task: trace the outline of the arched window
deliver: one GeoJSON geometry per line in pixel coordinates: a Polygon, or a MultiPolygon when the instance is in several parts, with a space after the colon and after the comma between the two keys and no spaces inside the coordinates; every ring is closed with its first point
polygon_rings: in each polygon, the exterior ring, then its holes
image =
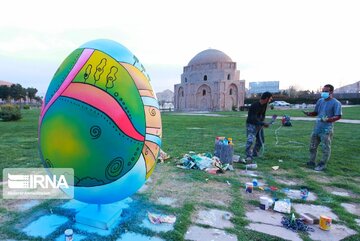
{"type": "Polygon", "coordinates": [[[207,90],[203,89],[202,94],[204,97],[206,95],[206,91],[207,90]]]}
{"type": "Polygon", "coordinates": [[[230,80],[230,74],[227,75],[227,80],[230,80]]]}
{"type": "Polygon", "coordinates": [[[182,91],[181,94],[182,97],[184,97],[184,91],[182,91]]]}
{"type": "Polygon", "coordinates": [[[230,88],[229,93],[229,95],[232,95],[232,88],[230,88]]]}
{"type": "Polygon", "coordinates": [[[185,78],[185,82],[187,82],[187,78],[185,78]]]}
{"type": "Polygon", "coordinates": [[[203,80],[206,81],[207,79],[207,75],[204,75],[203,80]]]}

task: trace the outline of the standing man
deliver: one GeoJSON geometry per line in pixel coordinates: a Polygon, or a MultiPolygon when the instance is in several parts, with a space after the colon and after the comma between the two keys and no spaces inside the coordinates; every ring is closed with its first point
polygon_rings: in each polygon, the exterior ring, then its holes
{"type": "Polygon", "coordinates": [[[337,99],[333,98],[333,94],[334,88],[332,85],[328,84],[322,88],[321,98],[317,102],[315,108],[313,112],[304,112],[305,115],[310,116],[317,116],[316,122],[313,131],[311,135],[310,147],[309,148],[310,154],[310,158],[307,164],[310,167],[315,167],[314,171],[323,171],[330,157],[331,151],[331,143],[333,135],[333,130],[334,122],[340,119],[342,115],[342,110],[341,103],[337,99]],[[322,157],[317,166],[315,162],[317,153],[317,149],[320,143],[322,143],[322,157]]]}
{"type": "Polygon", "coordinates": [[[268,103],[272,101],[272,94],[269,92],[264,92],[261,96],[260,100],[251,104],[250,109],[249,107],[248,115],[246,123],[247,139],[246,148],[246,161],[250,163],[253,159],[253,157],[257,157],[265,141],[263,127],[269,127],[269,124],[264,122],[267,106],[268,103]],[[253,147],[254,143],[256,145],[253,147]]]}

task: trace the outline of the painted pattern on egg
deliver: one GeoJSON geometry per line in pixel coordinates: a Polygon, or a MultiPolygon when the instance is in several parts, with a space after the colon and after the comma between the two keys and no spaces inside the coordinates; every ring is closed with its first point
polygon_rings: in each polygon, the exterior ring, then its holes
{"type": "Polygon", "coordinates": [[[39,120],[39,147],[42,161],[45,167],[58,168],[73,168],[75,177],[73,186],[75,198],[80,201],[91,203],[109,203],[124,199],[137,191],[151,174],[154,169],[160,150],[162,132],[161,117],[157,100],[144,67],[130,51],[117,42],[102,39],[88,42],[71,53],[58,68],[48,88],[39,120]]]}

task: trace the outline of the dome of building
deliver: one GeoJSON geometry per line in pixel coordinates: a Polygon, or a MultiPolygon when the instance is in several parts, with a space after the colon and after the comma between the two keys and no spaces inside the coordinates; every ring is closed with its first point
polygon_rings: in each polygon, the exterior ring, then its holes
{"type": "Polygon", "coordinates": [[[214,49],[208,49],[199,53],[194,57],[192,58],[188,64],[188,66],[193,65],[208,63],[219,62],[233,62],[231,58],[227,55],[221,51],[214,49]]]}

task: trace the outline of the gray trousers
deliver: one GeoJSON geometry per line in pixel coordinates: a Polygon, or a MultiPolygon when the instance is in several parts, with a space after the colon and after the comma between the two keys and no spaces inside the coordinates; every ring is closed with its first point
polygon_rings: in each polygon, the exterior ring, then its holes
{"type": "Polygon", "coordinates": [[[333,131],[328,131],[330,132],[315,134],[314,131],[311,135],[311,137],[309,149],[310,153],[310,157],[309,161],[315,162],[317,154],[317,149],[320,143],[321,145],[322,153],[321,162],[325,164],[327,163],[330,158],[331,152],[331,143],[333,136],[333,131]]]}
{"type": "Polygon", "coordinates": [[[264,136],[264,132],[262,127],[246,123],[247,139],[246,148],[245,153],[246,151],[246,157],[250,157],[251,158],[258,156],[261,149],[265,141],[264,136]]]}

